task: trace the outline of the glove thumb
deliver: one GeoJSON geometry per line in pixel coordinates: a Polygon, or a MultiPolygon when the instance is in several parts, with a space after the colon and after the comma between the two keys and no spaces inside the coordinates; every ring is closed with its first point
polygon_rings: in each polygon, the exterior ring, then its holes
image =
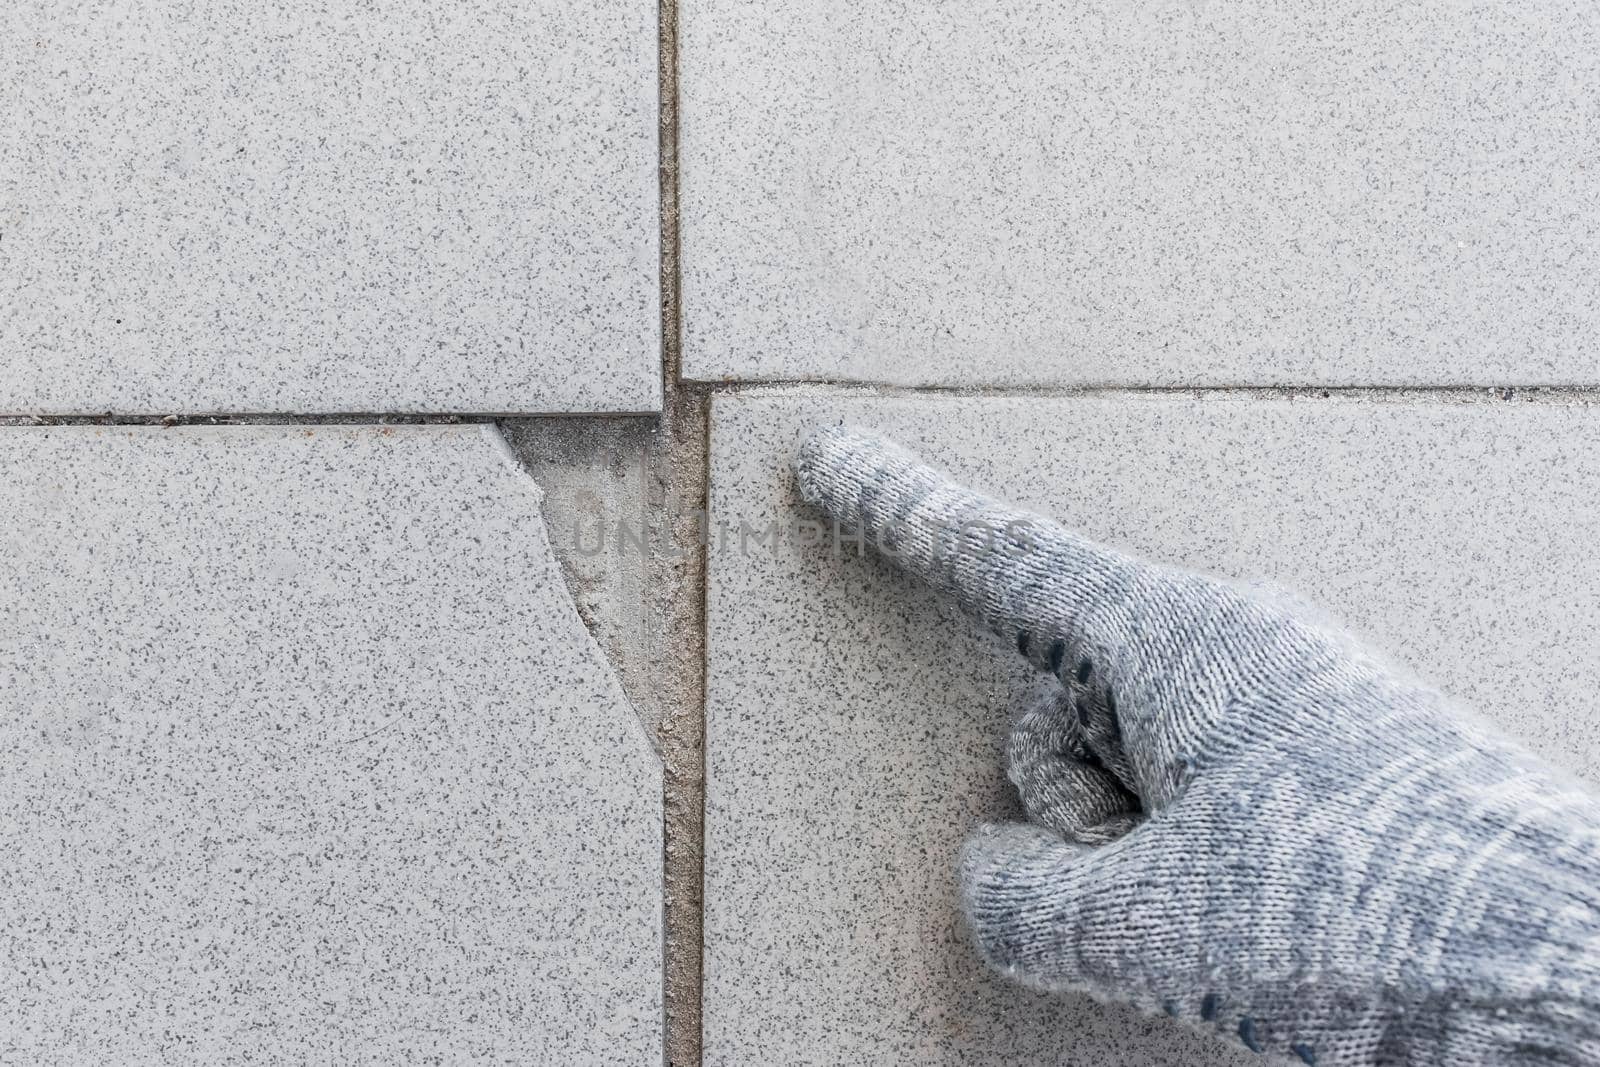
{"type": "Polygon", "coordinates": [[[1158,916],[1143,914],[1130,870],[1139,868],[1139,855],[1149,846],[1139,829],[1102,846],[1068,841],[1052,831],[1027,823],[981,825],[968,839],[961,852],[960,873],[964,917],[985,960],[997,971],[1032,988],[1051,991],[1094,991],[1127,996],[1130,991],[1107,989],[1108,984],[1121,985],[1125,961],[1115,959],[1127,950],[1125,924],[1155,921],[1158,916]]]}

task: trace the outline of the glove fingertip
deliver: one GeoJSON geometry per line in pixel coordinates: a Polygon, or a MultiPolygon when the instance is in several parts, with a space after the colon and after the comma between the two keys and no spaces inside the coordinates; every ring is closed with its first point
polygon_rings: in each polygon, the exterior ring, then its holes
{"type": "Polygon", "coordinates": [[[801,497],[808,504],[836,515],[843,508],[849,487],[860,482],[866,469],[874,465],[872,458],[886,451],[886,443],[879,438],[841,425],[823,425],[812,428],[800,443],[792,463],[801,497]]]}

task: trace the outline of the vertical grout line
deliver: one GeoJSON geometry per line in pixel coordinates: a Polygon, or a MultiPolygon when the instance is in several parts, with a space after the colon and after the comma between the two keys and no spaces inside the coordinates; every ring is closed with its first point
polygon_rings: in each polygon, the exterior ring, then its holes
{"type": "Polygon", "coordinates": [[[657,482],[663,498],[662,542],[651,557],[652,662],[658,665],[659,736],[665,774],[664,837],[666,1063],[671,1067],[700,1067],[702,1054],[702,976],[706,655],[705,605],[706,549],[702,533],[707,490],[705,395],[686,391],[673,394],[672,424],[658,460],[661,464],[657,482]]]}
{"type": "Polygon", "coordinates": [[[667,400],[678,386],[681,361],[681,328],[678,207],[678,179],[677,0],[659,0],[658,64],[659,68],[658,117],[660,212],[660,283],[661,353],[665,415],[669,414],[667,400]]]}
{"type": "Polygon", "coordinates": [[[663,885],[665,903],[663,976],[665,1060],[668,1067],[700,1067],[702,1060],[702,1004],[705,682],[705,525],[709,455],[708,389],[681,382],[682,321],[678,200],[678,0],[659,0],[660,279],[663,400],[649,513],[659,520],[660,541],[653,538],[649,578],[650,660],[658,665],[659,737],[665,775],[663,885]]]}

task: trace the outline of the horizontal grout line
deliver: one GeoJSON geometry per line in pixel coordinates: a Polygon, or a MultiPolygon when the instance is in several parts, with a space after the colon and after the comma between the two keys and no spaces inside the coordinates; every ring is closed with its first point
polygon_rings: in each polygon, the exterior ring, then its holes
{"type": "MultiPolygon", "coordinates": [[[[1101,397],[1172,396],[1199,399],[1329,399],[1392,402],[1415,400],[1473,403],[1499,402],[1565,404],[1600,404],[1600,386],[1513,385],[1469,386],[1372,385],[1346,386],[1278,385],[1174,386],[1096,385],[1039,387],[955,386],[909,386],[800,379],[779,381],[709,383],[681,382],[677,388],[704,392],[712,396],[969,399],[1047,400],[1101,397]]],[[[403,412],[125,415],[121,414],[0,414],[0,427],[94,425],[138,426],[223,425],[442,425],[492,423],[510,419],[565,420],[622,419],[658,419],[660,412],[597,411],[533,413],[415,413],[403,412]]]]}
{"type": "Polygon", "coordinates": [[[726,383],[713,389],[713,396],[836,397],[1039,400],[1142,396],[1205,399],[1332,399],[1392,402],[1409,400],[1452,401],[1468,403],[1600,403],[1600,386],[1500,385],[1369,385],[1345,386],[1287,385],[1228,385],[1182,386],[1092,385],[1039,387],[953,386],[908,386],[800,379],[754,383],[726,383]]]}
{"type": "Polygon", "coordinates": [[[111,413],[96,415],[17,414],[0,416],[0,426],[52,426],[85,425],[146,426],[279,425],[444,425],[492,423],[512,419],[567,420],[656,418],[658,412],[590,412],[508,413],[412,413],[390,412],[350,413],[296,413],[132,415],[111,413]]]}

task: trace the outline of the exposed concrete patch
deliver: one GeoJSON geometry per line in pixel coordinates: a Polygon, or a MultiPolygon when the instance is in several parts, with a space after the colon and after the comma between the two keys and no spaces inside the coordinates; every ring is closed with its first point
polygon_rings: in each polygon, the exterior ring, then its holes
{"type": "Polygon", "coordinates": [[[647,617],[644,611],[649,523],[645,493],[653,434],[652,420],[636,418],[540,418],[507,420],[500,427],[509,448],[544,491],[544,518],[553,550],[559,560],[577,611],[617,672],[628,695],[657,745],[658,709],[649,697],[650,665],[646,650],[647,617]]]}

